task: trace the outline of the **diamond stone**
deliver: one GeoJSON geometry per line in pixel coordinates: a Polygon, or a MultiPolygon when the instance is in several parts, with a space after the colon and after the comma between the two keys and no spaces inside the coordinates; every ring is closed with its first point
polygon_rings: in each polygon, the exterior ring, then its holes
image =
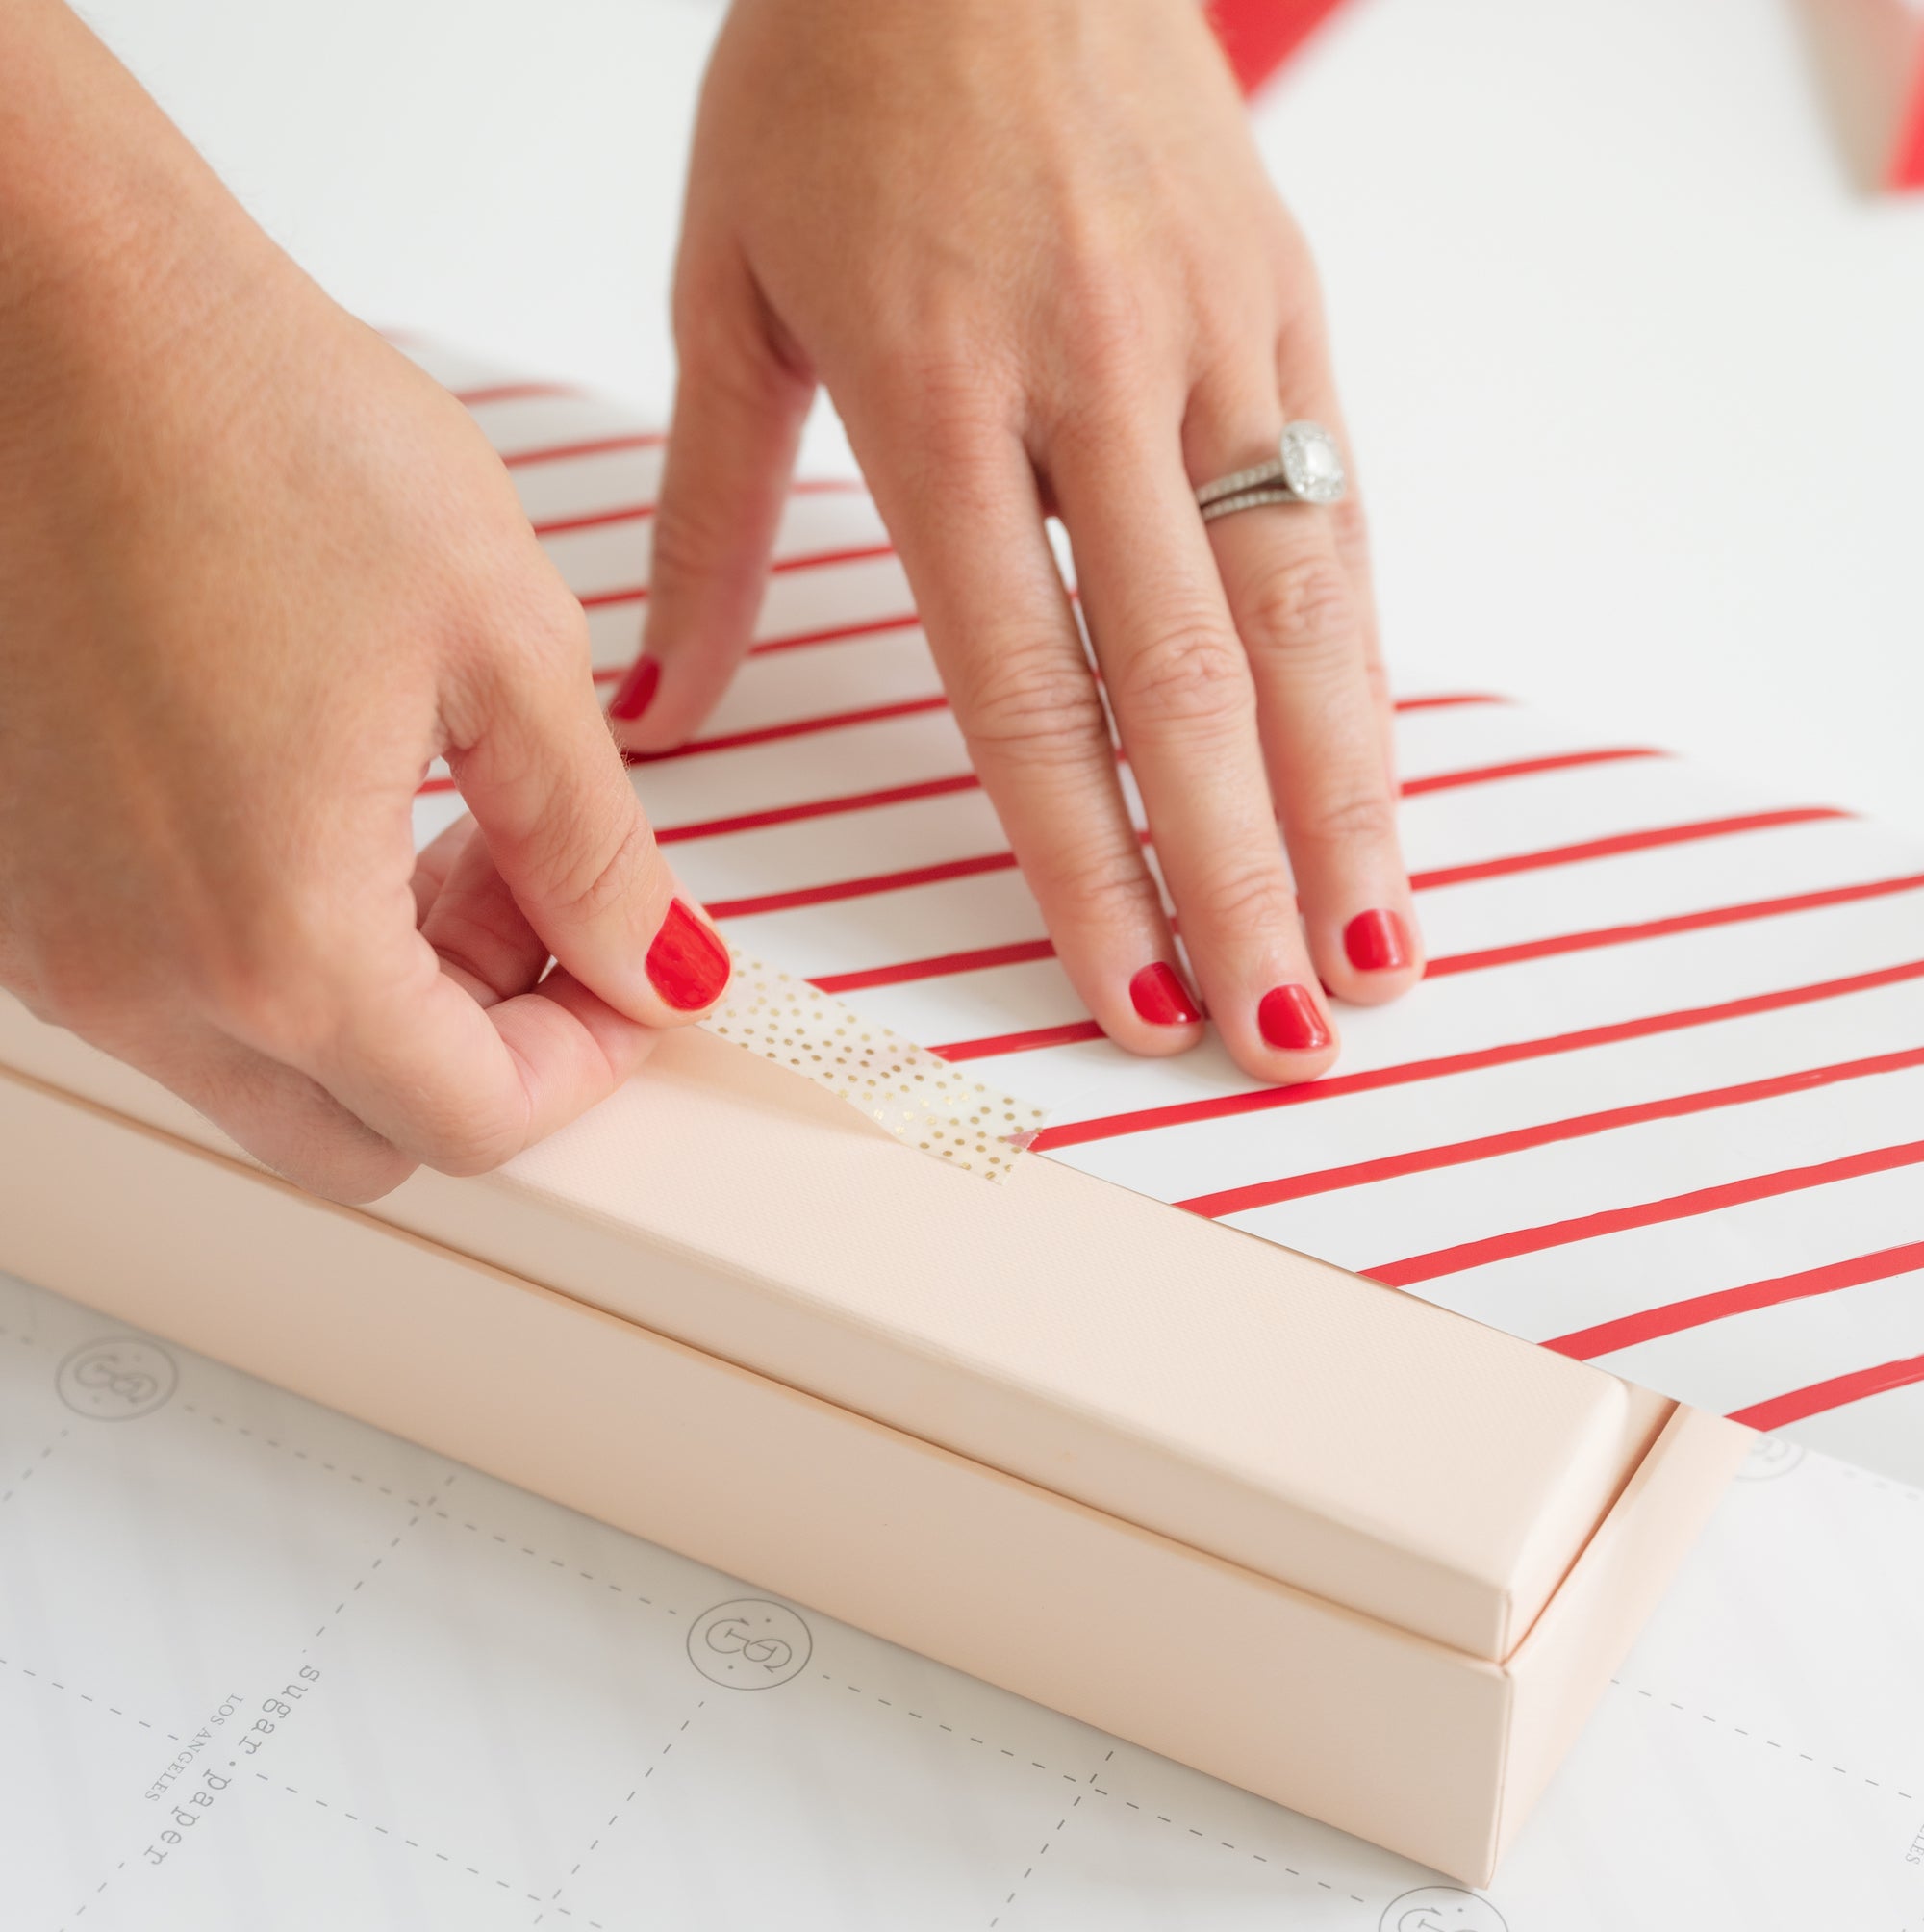
{"type": "Polygon", "coordinates": [[[1335,441],[1328,430],[1313,422],[1299,421],[1288,424],[1282,434],[1279,453],[1287,486],[1300,498],[1310,503],[1327,504],[1340,499],[1346,487],[1346,475],[1335,441]]]}

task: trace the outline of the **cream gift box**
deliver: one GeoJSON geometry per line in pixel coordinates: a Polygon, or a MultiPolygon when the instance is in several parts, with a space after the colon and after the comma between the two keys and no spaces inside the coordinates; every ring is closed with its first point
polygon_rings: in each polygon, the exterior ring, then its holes
{"type": "Polygon", "coordinates": [[[667,1040],[645,1077],[494,1178],[462,1182],[424,1173],[365,1212],[320,1204],[252,1166],[191,1110],[139,1076],[0,1001],[0,1266],[1424,1862],[1462,1881],[1484,1882],[1735,1466],[1749,1433],[1370,1283],[1037,1158],[999,1185],[913,1153],[813,1084],[700,1031],[667,1040]]]}

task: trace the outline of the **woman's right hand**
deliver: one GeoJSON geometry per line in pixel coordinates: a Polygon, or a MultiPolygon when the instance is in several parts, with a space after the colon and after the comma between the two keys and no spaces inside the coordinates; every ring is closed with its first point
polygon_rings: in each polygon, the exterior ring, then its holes
{"type": "Polygon", "coordinates": [[[726,984],[727,952],[660,857],[593,696],[584,616],[535,543],[504,470],[460,407],[390,346],[341,312],[255,228],[138,88],[63,7],[27,0],[0,27],[0,986],[182,1095],[262,1159],[314,1189],[348,1200],[382,1194],[420,1161],[458,1174],[491,1168],[601,1098],[644,1060],[658,1030],[698,1017],[726,984]],[[445,755],[473,814],[416,860],[410,807],[427,764],[445,755]]]}

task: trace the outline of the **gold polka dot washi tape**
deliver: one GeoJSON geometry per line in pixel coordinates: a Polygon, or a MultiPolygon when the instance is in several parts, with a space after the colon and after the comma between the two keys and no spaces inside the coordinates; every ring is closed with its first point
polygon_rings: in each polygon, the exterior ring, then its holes
{"type": "Polygon", "coordinates": [[[1043,1109],[970,1080],[930,1052],[869,1021],[814,986],[737,953],[728,993],[705,1025],[710,1032],[803,1075],[881,1126],[903,1144],[950,1165],[993,1181],[1004,1178],[1045,1122],[1043,1109]]]}

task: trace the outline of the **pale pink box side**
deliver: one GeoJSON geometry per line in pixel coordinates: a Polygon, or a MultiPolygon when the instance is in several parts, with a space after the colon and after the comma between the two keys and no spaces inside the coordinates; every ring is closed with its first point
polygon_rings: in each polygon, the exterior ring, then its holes
{"type": "MultiPolygon", "coordinates": [[[[998,1185],[914,1155],[811,1083],[696,1030],[664,1039],[645,1076],[494,1178],[460,1182],[423,1172],[370,1211],[377,1217],[1061,1493],[1473,1654],[1500,1661],[1531,1626],[1623,1482],[1624,1384],[1401,1294],[1037,1157],[998,1185]]],[[[0,1062],[220,1151],[236,1152],[172,1096],[0,998],[0,1062]]]]}
{"type": "Polygon", "coordinates": [[[1469,1883],[1487,1883],[1498,1855],[1713,1502],[1748,1437],[1722,1422],[1639,1394],[1620,1418],[1628,1446],[1658,1433],[1508,1667],[1474,1658],[1215,1558],[299,1191],[259,1172],[26,1080],[0,1075],[0,1264],[79,1297],[116,1318],[181,1342],[1375,1841],[1469,1883]]]}

